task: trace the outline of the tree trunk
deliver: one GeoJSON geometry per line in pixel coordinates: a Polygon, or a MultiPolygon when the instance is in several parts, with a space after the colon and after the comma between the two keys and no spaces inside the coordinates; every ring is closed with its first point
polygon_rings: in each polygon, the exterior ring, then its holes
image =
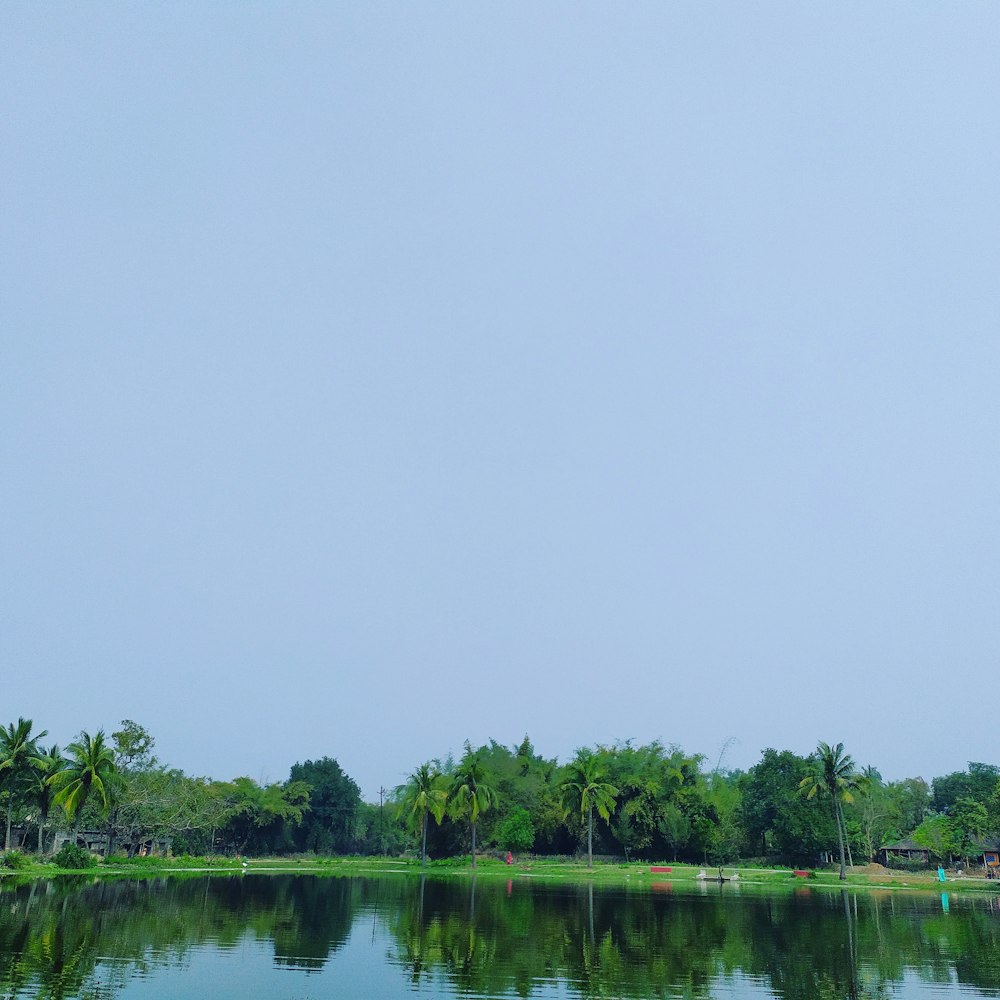
{"type": "Polygon", "coordinates": [[[591,806],[588,813],[588,869],[592,869],[592,838],[593,816],[593,807],[591,806]]]}
{"type": "Polygon", "coordinates": [[[471,828],[472,863],[472,867],[476,868],[476,826],[475,822],[470,822],[471,828]]]}
{"type": "Polygon", "coordinates": [[[422,818],[422,845],[421,860],[422,868],[426,868],[426,850],[427,828],[428,812],[424,810],[422,818]]]}
{"type": "Polygon", "coordinates": [[[838,838],[840,869],[839,876],[840,880],[846,880],[845,858],[844,845],[844,838],[840,818],[840,814],[838,802],[834,798],[834,814],[837,827],[838,838]]]}
{"type": "Polygon", "coordinates": [[[4,851],[10,851],[11,836],[11,823],[12,815],[13,793],[11,791],[11,797],[8,802],[6,817],[6,829],[5,844],[4,851]]]}
{"type": "Polygon", "coordinates": [[[110,857],[112,855],[114,846],[116,822],[116,818],[112,815],[108,820],[106,847],[106,857],[110,857]]]}
{"type": "Polygon", "coordinates": [[[840,801],[838,800],[837,805],[840,818],[844,832],[845,841],[848,861],[848,865],[853,869],[853,857],[849,838],[846,831],[846,821],[843,816],[843,811],[840,801]]]}

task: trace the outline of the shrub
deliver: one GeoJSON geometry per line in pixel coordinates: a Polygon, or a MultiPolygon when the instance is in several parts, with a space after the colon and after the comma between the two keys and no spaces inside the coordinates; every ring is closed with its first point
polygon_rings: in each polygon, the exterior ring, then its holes
{"type": "Polygon", "coordinates": [[[125,855],[112,855],[104,858],[102,862],[103,865],[120,868],[123,867],[141,867],[149,863],[149,858],[137,856],[129,857],[125,855]]]}
{"type": "Polygon", "coordinates": [[[230,867],[234,861],[239,861],[239,858],[231,858],[216,856],[195,856],[188,854],[183,854],[167,859],[161,857],[153,859],[161,864],[170,863],[185,867],[211,868],[216,867],[230,867]]]}
{"type": "Polygon", "coordinates": [[[524,807],[516,807],[509,815],[505,817],[495,830],[493,839],[499,847],[515,851],[522,852],[530,850],[534,843],[536,834],[529,812],[524,807]]]}
{"type": "Polygon", "coordinates": [[[53,856],[53,861],[58,867],[66,869],[86,869],[94,866],[95,860],[89,852],[73,843],[67,843],[53,856]]]}
{"type": "Polygon", "coordinates": [[[0,855],[0,867],[15,871],[20,871],[26,868],[30,862],[29,858],[19,850],[12,850],[0,855]]]}
{"type": "Polygon", "coordinates": [[[887,867],[893,870],[903,871],[912,873],[929,871],[932,867],[931,863],[920,858],[911,858],[898,855],[890,854],[887,859],[887,867]]]}

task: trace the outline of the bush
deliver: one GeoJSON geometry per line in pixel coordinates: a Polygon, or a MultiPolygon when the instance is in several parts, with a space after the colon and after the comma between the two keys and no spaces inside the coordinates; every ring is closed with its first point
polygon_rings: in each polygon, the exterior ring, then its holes
{"type": "Polygon", "coordinates": [[[522,852],[530,850],[534,844],[536,833],[529,812],[522,807],[516,807],[495,829],[493,839],[499,847],[513,851],[522,852]]]}
{"type": "Polygon", "coordinates": [[[25,854],[18,850],[12,850],[0,855],[0,867],[15,871],[20,871],[25,869],[29,865],[30,860],[25,854]]]}
{"type": "MultiPolygon", "coordinates": [[[[129,857],[125,855],[113,855],[103,858],[101,863],[106,866],[119,868],[124,867],[140,867],[149,866],[151,861],[163,860],[137,856],[129,857]]],[[[158,867],[162,867],[161,863],[158,867]]]]}
{"type": "Polygon", "coordinates": [[[66,869],[85,869],[93,867],[95,863],[95,859],[89,852],[75,844],[67,843],[53,856],[53,861],[58,867],[66,869]]]}
{"type": "Polygon", "coordinates": [[[887,859],[887,863],[886,867],[895,870],[913,873],[927,871],[934,867],[931,863],[920,858],[911,858],[898,855],[890,854],[887,859]]]}
{"type": "Polygon", "coordinates": [[[157,859],[161,865],[165,863],[170,863],[185,867],[229,868],[235,862],[240,861],[239,857],[231,858],[214,855],[210,856],[195,856],[188,854],[183,854],[166,859],[161,856],[157,859]]]}

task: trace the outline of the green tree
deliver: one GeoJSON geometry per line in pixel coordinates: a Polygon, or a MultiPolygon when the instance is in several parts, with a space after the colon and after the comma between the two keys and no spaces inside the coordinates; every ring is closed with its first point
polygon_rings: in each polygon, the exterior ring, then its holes
{"type": "Polygon", "coordinates": [[[870,766],[862,770],[858,796],[856,798],[855,806],[860,842],[866,857],[870,860],[874,858],[879,847],[885,840],[889,830],[890,814],[886,787],[879,772],[874,767],[870,766]]]}
{"type": "Polygon", "coordinates": [[[47,748],[39,749],[34,759],[34,768],[30,774],[28,794],[34,807],[38,810],[38,833],[37,850],[40,855],[44,852],[44,834],[55,793],[49,779],[67,763],[57,743],[47,748]]]}
{"type": "Polygon", "coordinates": [[[448,812],[454,819],[468,818],[471,834],[472,867],[476,868],[476,825],[480,816],[497,804],[497,796],[493,787],[487,783],[488,776],[486,768],[479,753],[472,751],[470,744],[466,742],[464,755],[458,764],[452,780],[448,804],[448,812]]]}
{"type": "Polygon", "coordinates": [[[294,764],[291,769],[288,785],[299,781],[309,787],[309,809],[304,813],[300,823],[294,826],[291,838],[296,849],[323,854],[345,853],[351,849],[357,812],[361,801],[360,789],[354,780],[345,773],[335,759],[326,757],[294,764]]]}
{"type": "Polygon", "coordinates": [[[428,818],[432,815],[440,825],[448,802],[448,794],[439,772],[435,766],[428,762],[419,766],[409,777],[408,781],[397,790],[398,796],[397,814],[407,820],[409,824],[419,830],[421,841],[421,866],[426,867],[428,818]]]}
{"type": "Polygon", "coordinates": [[[959,853],[962,848],[962,838],[953,819],[943,813],[926,818],[913,832],[912,838],[917,844],[928,849],[931,855],[942,862],[946,859],[950,862],[954,854],[959,853]]]}
{"type": "Polygon", "coordinates": [[[114,759],[118,773],[117,794],[107,816],[108,841],[107,850],[109,855],[114,852],[117,838],[122,830],[126,810],[133,821],[143,809],[129,808],[146,800],[152,782],[148,779],[157,767],[157,761],[152,752],[156,741],[145,727],[127,718],[121,722],[121,729],[112,733],[114,759]]]}
{"type": "Polygon", "coordinates": [[[605,768],[604,779],[616,787],[616,818],[611,831],[626,850],[649,851],[658,833],[668,830],[675,835],[682,827],[685,831],[682,838],[665,838],[672,849],[686,843],[691,830],[685,816],[680,823],[674,822],[680,813],[678,798],[684,779],[680,755],[672,754],[669,758],[663,744],[657,741],[638,747],[628,740],[610,747],[599,747],[597,754],[605,768]],[[669,811],[669,821],[663,822],[669,811]]]}
{"type": "Polygon", "coordinates": [[[953,806],[950,814],[960,842],[961,852],[967,859],[971,853],[977,852],[989,828],[989,818],[987,806],[978,800],[968,797],[961,797],[953,806]]]}
{"type": "Polygon", "coordinates": [[[229,805],[224,835],[232,849],[241,854],[251,846],[255,851],[272,849],[280,827],[299,824],[309,806],[309,787],[305,782],[295,781],[283,784],[273,783],[263,786],[244,775],[225,785],[225,794],[229,805]]]}
{"type": "Polygon", "coordinates": [[[775,855],[785,862],[799,862],[814,856],[819,849],[828,846],[834,831],[826,811],[799,793],[798,786],[812,768],[808,760],[790,751],[768,748],[763,751],[761,760],[739,779],[741,794],[739,821],[745,839],[744,850],[749,855],[775,855]]]}
{"type": "Polygon", "coordinates": [[[476,751],[490,777],[490,783],[497,795],[498,805],[483,820],[479,835],[482,841],[492,840],[499,846],[511,844],[501,832],[508,820],[521,808],[528,812],[535,835],[535,842],[551,846],[562,831],[563,812],[552,782],[552,775],[557,771],[557,761],[546,759],[536,753],[527,734],[520,744],[506,747],[493,740],[476,751]]]}
{"type": "Polygon", "coordinates": [[[145,770],[156,766],[156,758],[151,754],[156,741],[144,727],[130,719],[123,719],[121,723],[121,729],[112,733],[116,765],[121,773],[136,770],[145,770]]]}
{"type": "Polygon", "coordinates": [[[579,748],[575,757],[566,767],[560,782],[560,788],[568,811],[579,811],[581,819],[586,818],[588,838],[588,868],[592,868],[593,850],[593,815],[595,808],[600,816],[607,823],[615,806],[619,789],[607,780],[607,766],[603,757],[587,748],[579,748]]]}
{"type": "Polygon", "coordinates": [[[859,779],[853,759],[845,753],[843,743],[838,743],[834,748],[820,741],[814,758],[815,766],[814,771],[799,782],[799,789],[810,799],[820,795],[831,800],[838,836],[840,879],[846,880],[844,843],[845,839],[842,804],[853,802],[854,792],[859,786],[859,779]]]}
{"type": "Polygon", "coordinates": [[[741,773],[715,770],[706,779],[708,804],[717,818],[711,829],[710,853],[716,861],[728,861],[739,857],[743,834],[740,819],[742,802],[741,793],[741,773]]]}
{"type": "Polygon", "coordinates": [[[535,830],[528,810],[518,805],[495,827],[494,836],[499,845],[508,849],[521,852],[528,851],[532,848],[535,840],[535,830]]]}
{"type": "Polygon", "coordinates": [[[914,830],[925,818],[930,806],[931,796],[929,786],[922,778],[909,778],[889,783],[885,789],[889,813],[889,829],[886,834],[888,839],[898,839],[914,830]]]}
{"type": "Polygon", "coordinates": [[[611,832],[626,851],[644,852],[649,856],[665,857],[669,855],[715,853],[720,846],[720,807],[730,808],[723,794],[715,795],[701,769],[703,758],[699,755],[689,755],[675,745],[665,747],[659,740],[638,747],[629,740],[608,747],[599,746],[597,752],[607,766],[606,780],[618,789],[611,832]]]}
{"type": "Polygon", "coordinates": [[[70,822],[75,823],[83,806],[94,797],[101,815],[106,816],[114,803],[118,782],[118,772],[112,749],[106,744],[104,730],[99,730],[92,738],[87,732],[81,733],[80,737],[66,747],[68,756],[64,765],[49,779],[55,791],[52,803],[63,808],[70,822]]]}
{"type": "Polygon", "coordinates": [[[19,718],[16,724],[11,722],[6,728],[0,728],[0,780],[7,795],[5,850],[9,850],[11,845],[11,827],[13,806],[19,787],[24,785],[30,776],[30,771],[37,766],[34,761],[37,756],[36,741],[47,735],[46,730],[32,736],[32,720],[19,718]]]}
{"type": "Polygon", "coordinates": [[[956,802],[962,798],[970,798],[985,804],[989,799],[1000,778],[1000,767],[980,762],[969,762],[967,771],[957,772],[934,778],[932,784],[933,792],[931,807],[938,812],[949,813],[956,802]]]}
{"type": "Polygon", "coordinates": [[[141,770],[134,770],[124,773],[116,802],[116,831],[126,842],[130,853],[148,839],[165,838],[172,840],[176,849],[188,853],[212,851],[215,828],[229,816],[228,804],[216,791],[218,786],[202,778],[189,777],[179,770],[162,767],[148,767],[141,770]]]}
{"type": "Polygon", "coordinates": [[[988,821],[988,827],[994,830],[1000,830],[1000,781],[998,781],[986,802],[988,821]]]}
{"type": "Polygon", "coordinates": [[[382,854],[397,856],[404,852],[411,842],[411,830],[406,826],[405,818],[397,813],[395,799],[384,803],[385,804],[361,802],[357,810],[351,844],[351,852],[367,856],[382,854]]]}

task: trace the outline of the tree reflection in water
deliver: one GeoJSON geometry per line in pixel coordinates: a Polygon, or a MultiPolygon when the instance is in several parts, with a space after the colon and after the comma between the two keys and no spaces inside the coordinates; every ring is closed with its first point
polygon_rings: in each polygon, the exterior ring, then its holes
{"type": "Polygon", "coordinates": [[[968,898],[959,921],[941,924],[931,897],[812,892],[766,896],[728,890],[649,892],[518,884],[513,892],[480,890],[473,920],[467,920],[454,898],[460,887],[431,881],[418,896],[415,905],[397,910],[390,927],[398,946],[396,957],[414,983],[442,973],[457,993],[529,996],[534,986],[557,979],[567,981],[584,997],[712,996],[714,982],[740,974],[764,984],[776,995],[788,1000],[886,998],[907,973],[946,987],[954,974],[962,985],[995,996],[1000,989],[1000,909],[994,900],[968,898]]]}
{"type": "Polygon", "coordinates": [[[907,975],[955,992],[1000,994],[1000,906],[994,897],[954,897],[946,914],[936,896],[812,891],[766,895],[712,886],[704,892],[675,884],[669,892],[544,883],[527,879],[444,881],[430,877],[371,879],[297,876],[214,878],[110,882],[83,877],[0,887],[0,993],[54,999],[113,995],[133,977],[184,965],[193,949],[215,948],[219,960],[249,936],[272,947],[274,968],[322,973],[357,928],[374,964],[388,958],[412,986],[491,996],[528,996],[554,981],[566,981],[572,994],[584,997],[712,996],[714,984],[731,977],[749,977],[785,1000],[886,998],[907,975]],[[378,948],[371,948],[375,926],[381,929],[378,948]]]}

